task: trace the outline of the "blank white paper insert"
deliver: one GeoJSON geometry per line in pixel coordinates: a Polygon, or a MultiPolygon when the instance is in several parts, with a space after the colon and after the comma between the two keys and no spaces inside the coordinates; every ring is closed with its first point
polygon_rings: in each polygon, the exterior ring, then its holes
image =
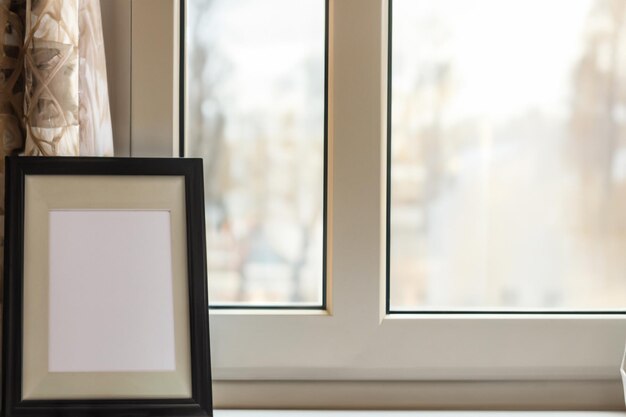
{"type": "Polygon", "coordinates": [[[53,372],[76,372],[175,371],[175,360],[170,215],[169,211],[127,210],[54,210],[49,212],[49,324],[48,371],[53,372]]]}

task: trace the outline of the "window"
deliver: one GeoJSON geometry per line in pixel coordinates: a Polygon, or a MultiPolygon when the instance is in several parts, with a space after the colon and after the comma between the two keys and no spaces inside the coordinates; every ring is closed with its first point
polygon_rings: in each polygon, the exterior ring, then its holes
{"type": "Polygon", "coordinates": [[[263,2],[248,0],[189,0],[186,30],[188,56],[186,69],[188,109],[185,150],[186,156],[203,157],[205,162],[206,203],[209,291],[212,307],[324,307],[324,283],[325,151],[325,49],[326,25],[324,0],[271,0],[263,2]]]}
{"type": "Polygon", "coordinates": [[[393,0],[391,98],[390,311],[621,311],[626,307],[626,233],[623,210],[626,199],[626,49],[626,1],[509,0],[393,0]]]}
{"type": "MultiPolygon", "coordinates": [[[[626,337],[626,323],[622,314],[531,315],[387,314],[385,299],[386,240],[387,34],[389,4],[382,0],[329,0],[328,122],[327,259],[328,297],[326,310],[211,310],[213,370],[216,405],[235,407],[481,407],[541,407],[596,408],[620,407],[623,399],[617,372],[626,337]]],[[[171,0],[133,0],[133,7],[143,5],[152,13],[163,9],[175,17],[180,4],[171,0]]],[[[176,104],[166,122],[152,118],[146,128],[157,129],[174,124],[178,115],[176,104]]],[[[163,155],[178,153],[169,139],[149,145],[163,155]]],[[[176,46],[176,24],[160,25],[157,30],[170,34],[176,46]]],[[[136,43],[133,37],[133,51],[147,51],[150,42],[136,43]]],[[[145,37],[152,29],[146,24],[132,28],[145,37]]],[[[132,95],[135,101],[151,99],[146,90],[132,95]]],[[[178,84],[176,72],[156,78],[178,84]]],[[[171,52],[167,50],[162,62],[171,62],[171,52]]],[[[133,10],[133,19],[142,14],[133,10]]],[[[141,76],[133,68],[133,77],[141,76]]],[[[138,132],[133,139],[142,140],[138,132]]],[[[155,73],[159,66],[149,68],[155,73]]]]}

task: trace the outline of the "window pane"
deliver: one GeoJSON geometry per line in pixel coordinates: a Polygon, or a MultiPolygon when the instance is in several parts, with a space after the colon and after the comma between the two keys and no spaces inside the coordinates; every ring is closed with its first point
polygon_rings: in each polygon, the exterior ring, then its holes
{"type": "Polygon", "coordinates": [[[325,134],[325,0],[187,0],[187,132],[186,155],[204,157],[209,288],[211,304],[321,306],[323,295],[324,150],[325,134]]]}
{"type": "Polygon", "coordinates": [[[390,295],[391,310],[586,309],[617,309],[626,307],[626,0],[392,0],[392,79],[390,295]]]}

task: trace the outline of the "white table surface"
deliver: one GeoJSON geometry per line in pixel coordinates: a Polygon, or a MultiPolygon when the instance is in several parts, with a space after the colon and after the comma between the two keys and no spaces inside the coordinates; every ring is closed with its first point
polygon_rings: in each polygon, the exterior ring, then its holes
{"type": "Polygon", "coordinates": [[[424,417],[428,416],[437,417],[477,417],[481,416],[488,417],[606,417],[626,416],[626,411],[333,411],[267,410],[214,410],[214,417],[384,417],[424,417]]]}

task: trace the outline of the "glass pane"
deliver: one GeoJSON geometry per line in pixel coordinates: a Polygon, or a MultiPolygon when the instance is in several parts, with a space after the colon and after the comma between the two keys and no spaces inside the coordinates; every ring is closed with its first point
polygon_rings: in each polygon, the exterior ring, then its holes
{"type": "Polygon", "coordinates": [[[322,305],[323,271],[324,172],[325,0],[187,0],[187,132],[186,155],[204,158],[205,180],[209,289],[211,304],[317,306],[322,305]]]}
{"type": "Polygon", "coordinates": [[[626,0],[394,0],[392,14],[392,81],[390,295],[392,310],[557,310],[618,309],[626,306],[626,0]]]}

